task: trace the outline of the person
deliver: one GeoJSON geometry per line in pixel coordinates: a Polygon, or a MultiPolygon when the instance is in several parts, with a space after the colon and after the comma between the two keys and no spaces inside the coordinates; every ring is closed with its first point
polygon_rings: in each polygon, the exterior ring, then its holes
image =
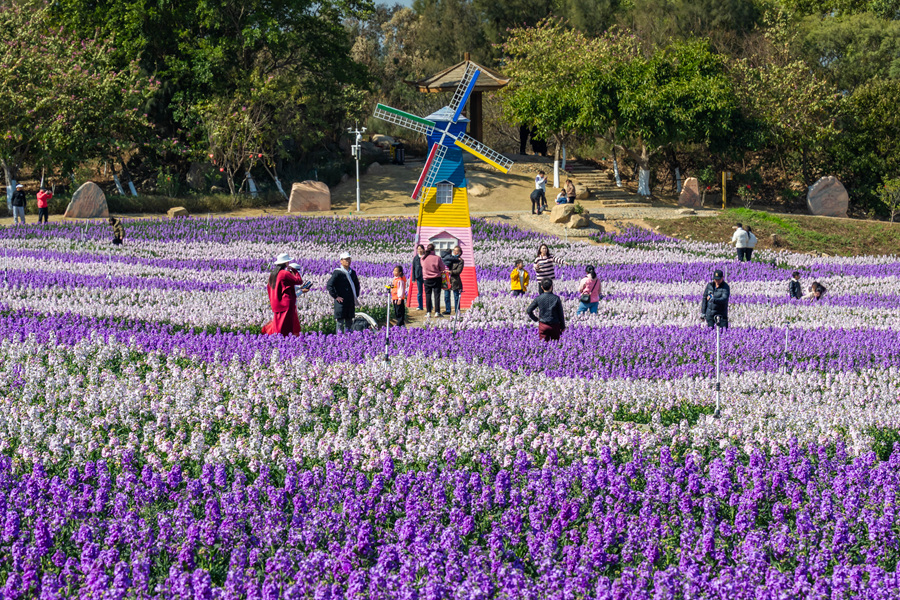
{"type": "Polygon", "coordinates": [[[112,243],[115,245],[122,245],[125,237],[124,229],[121,223],[121,220],[117,218],[111,217],[109,219],[109,224],[113,231],[113,238],[112,243]]]}
{"type": "Polygon", "coordinates": [[[48,201],[53,198],[53,193],[42,186],[36,196],[38,211],[38,223],[42,222],[46,224],[48,220],[49,210],[48,201]]]}
{"type": "Polygon", "coordinates": [[[429,243],[425,249],[425,254],[421,261],[423,273],[425,291],[426,311],[427,317],[433,315],[438,318],[442,316],[440,310],[440,297],[442,278],[442,274],[447,268],[443,261],[435,253],[435,248],[433,244],[429,243]]]}
{"type": "Polygon", "coordinates": [[[15,190],[12,195],[11,202],[14,220],[14,224],[18,224],[20,219],[23,226],[25,223],[25,210],[27,201],[23,184],[17,184],[15,190]]]}
{"type": "Polygon", "coordinates": [[[538,249],[538,253],[533,265],[536,277],[539,282],[546,279],[555,280],[555,265],[559,262],[550,253],[548,246],[545,244],[541,244],[538,249]]]}
{"type": "Polygon", "coordinates": [[[601,292],[601,284],[597,276],[593,266],[589,265],[585,267],[586,276],[579,282],[579,306],[576,314],[581,314],[588,311],[592,314],[598,314],[599,299],[601,292]],[[584,299],[587,298],[587,303],[584,299]]]}
{"type": "Polygon", "coordinates": [[[565,190],[561,190],[555,199],[555,204],[559,205],[562,204],[566,204],[567,202],[567,198],[565,190]]]}
{"type": "Polygon", "coordinates": [[[391,287],[391,296],[394,316],[397,327],[404,327],[406,324],[406,306],[405,302],[407,293],[407,280],[404,275],[404,271],[402,265],[396,265],[393,271],[393,277],[391,287]]]}
{"type": "Polygon", "coordinates": [[[350,332],[355,314],[355,306],[361,290],[358,276],[351,266],[351,255],[345,251],[340,254],[340,266],[334,270],[326,286],[329,294],[334,300],[334,316],[336,323],[336,333],[350,332]]]}
{"type": "Polygon", "coordinates": [[[577,195],[575,185],[571,179],[567,179],[565,185],[565,190],[567,199],[567,203],[571,204],[575,204],[577,195]]]}
{"type": "Polygon", "coordinates": [[[746,230],[743,227],[741,223],[737,223],[734,227],[734,232],[731,241],[736,247],[737,261],[745,261],[746,249],[749,241],[749,237],[746,230]]]}
{"type": "Polygon", "coordinates": [[[819,300],[823,297],[827,290],[823,285],[816,281],[811,284],[808,293],[803,296],[803,300],[819,300]]]}
{"type": "Polygon", "coordinates": [[[541,191],[536,189],[531,192],[530,197],[531,202],[532,206],[532,214],[540,215],[543,213],[544,207],[541,200],[542,196],[541,191]]]}
{"type": "Polygon", "coordinates": [[[746,226],[745,229],[747,233],[748,237],[747,245],[745,249],[745,257],[748,262],[752,260],[752,255],[756,245],[757,245],[758,241],[757,237],[753,234],[751,226],[746,226]]]}
{"type": "Polygon", "coordinates": [[[423,295],[424,281],[421,260],[424,256],[425,252],[425,247],[421,244],[416,245],[416,255],[413,260],[411,272],[411,277],[413,281],[415,281],[417,289],[417,311],[423,311],[423,295]]]}
{"type": "Polygon", "coordinates": [[[515,262],[513,271],[511,273],[511,288],[513,296],[518,296],[526,294],[529,283],[530,277],[528,272],[524,268],[524,261],[518,258],[515,262]]]}
{"type": "Polygon", "coordinates": [[[794,299],[800,299],[803,297],[802,288],[800,282],[800,272],[795,270],[792,274],[792,277],[789,283],[789,296],[794,299]]]}
{"type": "Polygon", "coordinates": [[[565,329],[565,318],[561,299],[553,293],[553,282],[549,278],[541,281],[539,285],[542,292],[528,307],[526,313],[531,320],[539,323],[539,338],[543,341],[558,340],[565,329]],[[534,311],[539,308],[539,316],[535,316],[534,311]]]}
{"type": "Polygon", "coordinates": [[[450,275],[450,289],[445,291],[445,305],[446,309],[443,314],[447,315],[451,314],[450,294],[453,293],[453,307],[457,316],[459,312],[460,301],[463,288],[461,276],[464,266],[464,261],[461,256],[462,252],[460,247],[456,245],[449,256],[443,259],[450,275]]]}
{"type": "Polygon", "coordinates": [[[535,178],[535,192],[539,194],[541,202],[538,206],[538,215],[542,212],[542,207],[546,208],[547,204],[546,191],[547,178],[545,172],[541,170],[535,178]]]}
{"type": "Polygon", "coordinates": [[[301,334],[300,324],[296,308],[296,292],[297,286],[303,286],[303,281],[299,274],[288,264],[292,262],[290,255],[285,253],[276,257],[273,268],[269,275],[267,286],[267,290],[273,315],[273,319],[263,326],[262,333],[268,335],[297,336],[301,334]]]}
{"type": "Polygon", "coordinates": [[[722,270],[714,270],[713,281],[708,284],[704,291],[700,310],[701,316],[705,318],[708,326],[713,327],[717,324],[721,327],[728,328],[728,305],[730,294],[730,287],[724,280],[722,270]]]}

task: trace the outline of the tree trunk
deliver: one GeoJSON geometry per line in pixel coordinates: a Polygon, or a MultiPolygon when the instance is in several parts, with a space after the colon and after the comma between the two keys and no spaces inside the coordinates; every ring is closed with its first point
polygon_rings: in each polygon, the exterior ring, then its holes
{"type": "Polygon", "coordinates": [[[622,188],[622,182],[620,176],[617,159],[616,149],[614,145],[612,149],[613,157],[613,167],[614,175],[617,187],[622,188]]]}
{"type": "Polygon", "coordinates": [[[123,158],[120,155],[119,160],[122,167],[122,171],[123,175],[127,178],[128,182],[129,189],[134,197],[138,195],[135,187],[133,181],[132,177],[123,158]]]}
{"type": "Polygon", "coordinates": [[[16,174],[16,170],[14,166],[10,166],[8,162],[4,159],[0,159],[4,173],[6,184],[7,206],[9,215],[12,213],[12,208],[11,201],[14,190],[17,183],[15,179],[16,174]]]}
{"type": "Polygon", "coordinates": [[[558,135],[553,135],[556,139],[554,159],[554,180],[553,187],[558,189],[560,186],[559,168],[560,164],[560,148],[561,144],[558,135]]]}
{"type": "Polygon", "coordinates": [[[638,187],[638,194],[644,196],[651,196],[650,181],[650,155],[646,145],[642,143],[641,146],[641,154],[638,163],[639,170],[638,187]]]}

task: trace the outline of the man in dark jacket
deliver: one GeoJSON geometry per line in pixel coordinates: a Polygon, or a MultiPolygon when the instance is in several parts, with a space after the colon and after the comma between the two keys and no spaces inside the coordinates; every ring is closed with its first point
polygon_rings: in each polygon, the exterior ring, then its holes
{"type": "Polygon", "coordinates": [[[417,298],[417,310],[422,312],[423,308],[424,279],[421,261],[425,254],[425,246],[419,243],[416,248],[416,255],[413,259],[411,273],[411,279],[416,282],[417,298]]]}
{"type": "Polygon", "coordinates": [[[705,318],[709,327],[713,327],[717,324],[721,327],[728,328],[728,303],[730,295],[730,288],[723,278],[723,272],[717,269],[714,273],[713,281],[706,286],[701,303],[701,316],[705,318]]]}
{"type": "Polygon", "coordinates": [[[351,267],[351,255],[347,252],[343,252],[340,256],[340,267],[334,270],[327,284],[327,291],[334,300],[334,313],[337,333],[343,333],[351,330],[353,320],[355,316],[355,305],[360,293],[360,284],[357,274],[351,267]]]}
{"type": "Polygon", "coordinates": [[[13,212],[14,224],[18,224],[20,219],[23,226],[25,223],[25,218],[26,196],[24,190],[24,185],[18,184],[15,191],[13,193],[11,199],[11,204],[13,212]]]}
{"type": "Polygon", "coordinates": [[[542,341],[558,340],[565,327],[565,318],[561,299],[552,292],[553,286],[552,280],[546,279],[540,282],[541,294],[528,306],[527,315],[531,320],[539,323],[539,336],[542,341]],[[539,308],[539,316],[535,316],[534,311],[539,308]]]}
{"type": "Polygon", "coordinates": [[[789,294],[791,298],[796,299],[802,299],[803,296],[802,287],[800,283],[800,272],[795,270],[792,274],[792,277],[789,283],[789,294]]]}

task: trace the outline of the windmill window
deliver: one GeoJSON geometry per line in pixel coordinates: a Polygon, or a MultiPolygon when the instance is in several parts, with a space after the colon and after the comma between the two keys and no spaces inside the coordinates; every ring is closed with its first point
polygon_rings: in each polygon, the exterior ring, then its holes
{"type": "Polygon", "coordinates": [[[436,185],[436,204],[452,204],[453,198],[453,186],[449,183],[443,182],[436,185]]]}

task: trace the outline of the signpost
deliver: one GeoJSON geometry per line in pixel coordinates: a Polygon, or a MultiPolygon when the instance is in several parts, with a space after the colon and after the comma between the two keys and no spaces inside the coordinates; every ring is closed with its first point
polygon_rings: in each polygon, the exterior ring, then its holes
{"type": "Polygon", "coordinates": [[[366,130],[365,126],[359,130],[358,125],[356,129],[348,128],[348,133],[355,134],[355,142],[351,147],[351,155],[355,158],[356,166],[356,209],[358,213],[360,210],[360,192],[359,169],[362,135],[366,130]]]}
{"type": "Polygon", "coordinates": [[[726,193],[727,183],[725,182],[732,180],[733,176],[733,173],[729,171],[722,171],[722,209],[724,210],[726,206],[726,193]]]}

